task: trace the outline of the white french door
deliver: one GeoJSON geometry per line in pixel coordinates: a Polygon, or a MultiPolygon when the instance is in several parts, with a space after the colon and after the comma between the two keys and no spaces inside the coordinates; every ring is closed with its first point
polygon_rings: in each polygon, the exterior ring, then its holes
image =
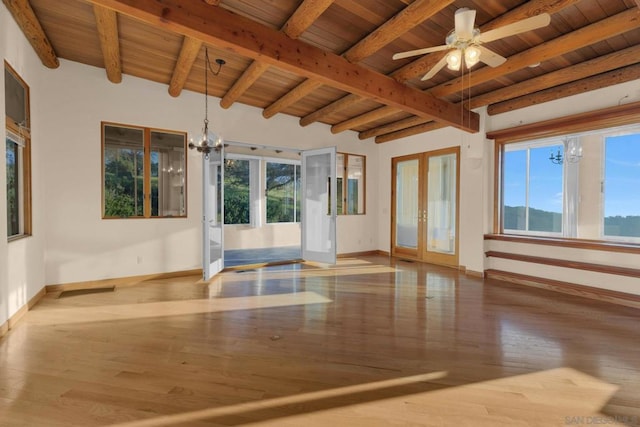
{"type": "Polygon", "coordinates": [[[303,260],[332,264],[336,264],[336,220],[337,216],[336,201],[337,188],[336,179],[336,147],[302,151],[302,198],[301,202],[302,256],[303,260]]]}
{"type": "Polygon", "coordinates": [[[223,165],[224,153],[224,147],[220,146],[218,149],[214,150],[208,156],[203,156],[203,252],[203,280],[208,280],[223,269],[224,265],[223,227],[224,217],[224,169],[223,165]]]}

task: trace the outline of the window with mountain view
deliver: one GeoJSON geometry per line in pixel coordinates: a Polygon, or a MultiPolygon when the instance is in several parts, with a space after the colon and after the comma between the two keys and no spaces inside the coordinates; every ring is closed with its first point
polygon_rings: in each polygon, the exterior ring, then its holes
{"type": "Polygon", "coordinates": [[[640,243],[640,138],[640,126],[635,125],[514,143],[502,144],[502,197],[501,216],[503,232],[507,234],[521,234],[541,236],[552,236],[640,243]]]}
{"type": "Polygon", "coordinates": [[[300,222],[300,191],[301,175],[300,170],[301,166],[297,164],[278,162],[266,162],[266,215],[267,223],[300,222]]]}

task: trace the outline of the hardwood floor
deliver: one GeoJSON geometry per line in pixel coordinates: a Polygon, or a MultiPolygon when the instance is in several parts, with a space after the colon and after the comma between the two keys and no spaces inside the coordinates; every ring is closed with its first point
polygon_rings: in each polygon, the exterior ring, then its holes
{"type": "Polygon", "coordinates": [[[207,285],[194,276],[153,281],[108,292],[57,298],[57,293],[47,294],[0,342],[0,426],[81,426],[104,425],[135,426],[345,426],[420,425],[491,426],[640,425],[640,310],[556,293],[465,276],[452,269],[373,257],[341,259],[333,268],[307,264],[223,273],[207,285]]]}

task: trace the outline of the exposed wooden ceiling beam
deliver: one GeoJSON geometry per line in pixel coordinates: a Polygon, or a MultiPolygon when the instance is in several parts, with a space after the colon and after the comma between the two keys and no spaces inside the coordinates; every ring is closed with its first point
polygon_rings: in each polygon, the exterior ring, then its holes
{"type": "Polygon", "coordinates": [[[171,96],[175,97],[179,96],[184,87],[193,65],[201,49],[202,45],[202,41],[189,37],[184,36],[183,42],[180,53],[173,71],[168,91],[171,96]]]}
{"type": "MultiPolygon", "coordinates": [[[[534,0],[526,3],[496,18],[481,27],[481,31],[487,31],[542,13],[554,14],[567,7],[576,3],[581,0],[534,0]]],[[[442,59],[446,52],[437,52],[425,56],[404,66],[390,74],[392,77],[401,82],[405,82],[414,78],[424,75],[438,62],[442,59]]],[[[332,114],[357,103],[364,99],[354,94],[350,94],[300,119],[300,123],[303,127],[312,123],[323,119],[332,114]]],[[[386,110],[390,115],[398,111],[386,110]]],[[[359,123],[367,123],[367,121],[363,121],[359,123]]]]}
{"type": "MultiPolygon", "coordinates": [[[[637,8],[633,8],[579,29],[510,57],[503,65],[493,68],[488,66],[473,72],[473,84],[475,85],[499,78],[508,74],[527,67],[532,64],[542,62],[561,55],[637,28],[640,24],[640,12],[637,8]]],[[[397,109],[387,105],[337,124],[332,127],[332,132],[336,133],[347,129],[351,129],[397,113],[397,109]]],[[[431,94],[439,98],[458,92],[462,86],[462,78],[458,77],[428,90],[431,94]]]]}
{"type": "Polygon", "coordinates": [[[446,127],[444,124],[431,121],[424,124],[419,125],[398,131],[375,137],[375,142],[379,144],[423,133],[446,127]]]}
{"type": "Polygon", "coordinates": [[[363,140],[374,137],[394,132],[419,125],[432,121],[430,120],[415,116],[414,116],[386,124],[378,127],[363,131],[358,134],[359,139],[363,140]]]}
{"type": "MultiPolygon", "coordinates": [[[[403,34],[429,18],[452,2],[454,0],[416,0],[359,42],[343,53],[344,58],[353,63],[360,62],[403,34]]],[[[264,116],[270,117],[283,110],[306,96],[321,85],[304,82],[265,109],[264,116]]]]}
{"type": "Polygon", "coordinates": [[[327,85],[373,99],[378,102],[396,107],[415,115],[433,119],[474,133],[479,130],[479,116],[475,113],[459,108],[452,104],[402,84],[388,77],[356,64],[352,64],[339,56],[294,39],[252,20],[232,13],[221,8],[212,8],[204,3],[190,3],[188,10],[180,0],[89,0],[95,4],[99,4],[152,25],[185,35],[253,59],[259,59],[272,65],[308,78],[314,78],[327,85]]]}
{"type": "Polygon", "coordinates": [[[115,11],[98,5],[94,5],[93,9],[106,72],[108,79],[113,83],[120,83],[122,80],[122,74],[121,59],[119,45],[119,35],[117,21],[117,15],[115,11]]]}
{"type": "Polygon", "coordinates": [[[340,111],[347,107],[359,102],[364,99],[357,95],[349,94],[337,100],[301,118],[299,122],[301,126],[306,126],[325,118],[336,112],[340,111]]]}
{"type": "MultiPolygon", "coordinates": [[[[295,39],[299,37],[335,0],[304,0],[283,26],[281,30],[288,36],[295,39]]],[[[234,84],[221,99],[220,104],[223,108],[228,108],[241,97],[243,93],[251,87],[269,67],[268,64],[258,61],[254,61],[243,73],[234,84]]]]}
{"type": "Polygon", "coordinates": [[[498,114],[570,96],[634,80],[640,79],[640,65],[636,64],[630,66],[593,76],[588,78],[558,86],[541,91],[525,96],[513,99],[489,106],[488,111],[490,115],[498,114]]]}
{"type": "Polygon", "coordinates": [[[416,0],[382,25],[368,35],[355,45],[346,51],[343,55],[350,62],[359,62],[376,52],[394,40],[431,17],[441,10],[447,7],[454,0],[416,0]]]}
{"type": "MultiPolygon", "coordinates": [[[[531,95],[523,96],[488,107],[495,110],[489,114],[496,114],[526,107],[606,87],[613,85],[635,80],[640,79],[640,64],[635,64],[623,68],[596,75],[567,84],[561,85],[538,92],[531,95]]],[[[442,128],[442,124],[431,121],[423,124],[410,127],[400,130],[383,134],[375,138],[375,143],[383,143],[442,128]]]]}
{"type": "Polygon", "coordinates": [[[296,39],[306,31],[326,10],[335,0],[304,0],[283,26],[281,30],[282,32],[291,38],[296,39]]]}
{"type": "Polygon", "coordinates": [[[274,102],[263,110],[263,116],[266,118],[270,118],[286,108],[288,106],[296,102],[323,85],[320,81],[313,79],[306,79],[292,90],[274,102]]]}
{"type": "MultiPolygon", "coordinates": [[[[471,110],[486,105],[499,103],[548,89],[564,84],[588,78],[593,76],[640,62],[640,44],[629,48],[590,60],[527,80],[518,84],[512,85],[471,98],[471,110]]],[[[360,139],[366,139],[402,130],[429,122],[429,120],[414,116],[393,122],[358,133],[360,139]]],[[[488,107],[491,113],[495,107],[488,107]]],[[[508,103],[505,103],[506,108],[511,108],[508,103]]],[[[619,77],[614,74],[612,78],[619,77]]],[[[525,97],[526,101],[531,97],[525,97]]]]}
{"type": "Polygon", "coordinates": [[[54,49],[33,10],[28,0],[2,0],[4,4],[7,8],[42,62],[46,67],[54,69],[59,67],[59,61],[54,49]]]}
{"type": "Polygon", "coordinates": [[[512,85],[475,97],[471,101],[471,108],[475,108],[491,104],[495,104],[517,98],[525,95],[529,95],[539,91],[549,89],[564,84],[588,78],[598,74],[607,72],[640,62],[640,45],[636,45],[616,52],[589,60],[578,64],[536,77],[520,83],[512,85]]]}

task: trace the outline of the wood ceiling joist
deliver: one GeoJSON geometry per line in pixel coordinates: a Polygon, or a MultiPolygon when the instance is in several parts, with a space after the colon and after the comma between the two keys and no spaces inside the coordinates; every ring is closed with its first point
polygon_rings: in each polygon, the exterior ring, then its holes
{"type": "MultiPolygon", "coordinates": [[[[498,67],[485,67],[473,73],[473,85],[477,85],[509,74],[527,67],[532,64],[539,63],[606,39],[625,32],[630,31],[640,26],[640,11],[636,8],[632,8],[615,15],[534,47],[508,58],[504,64],[498,67]]],[[[388,105],[337,124],[332,127],[332,132],[336,133],[364,125],[373,121],[382,119],[398,112],[398,110],[388,105]]],[[[428,92],[439,98],[458,92],[462,84],[462,78],[459,77],[429,89],[428,92]]]]}
{"type": "Polygon", "coordinates": [[[108,80],[114,83],[120,83],[122,80],[122,69],[119,42],[119,36],[116,11],[97,5],[93,5],[93,10],[105,68],[108,80]]]}
{"type": "Polygon", "coordinates": [[[488,109],[488,114],[493,115],[498,114],[566,97],[634,80],[640,79],[640,65],[636,64],[597,75],[584,79],[551,88],[529,95],[513,99],[496,104],[491,105],[488,109]]]}
{"type": "Polygon", "coordinates": [[[202,45],[202,41],[189,37],[184,37],[180,53],[173,71],[168,91],[171,96],[175,97],[179,96],[184,87],[193,65],[200,51],[202,45]]]}
{"type": "Polygon", "coordinates": [[[389,123],[383,125],[369,130],[360,132],[358,135],[359,139],[363,140],[374,137],[394,132],[419,125],[432,121],[430,120],[415,116],[413,116],[404,119],[389,123]]]}
{"type": "MultiPolygon", "coordinates": [[[[344,58],[353,63],[359,62],[378,51],[389,43],[429,18],[450,4],[453,0],[417,0],[398,13],[349,49],[342,54],[344,58]]],[[[305,81],[264,110],[263,116],[269,118],[300,100],[322,85],[317,82],[309,82],[305,81]]]]}
{"type": "MultiPolygon", "coordinates": [[[[305,0],[296,10],[282,27],[281,31],[289,37],[294,39],[299,37],[335,0],[305,0]]],[[[269,68],[269,64],[255,60],[250,65],[221,99],[220,104],[223,108],[228,108],[242,96],[260,77],[269,68]]]]}
{"type": "MultiPolygon", "coordinates": [[[[487,105],[500,103],[564,84],[580,80],[640,62],[640,44],[617,52],[580,63],[576,65],[549,73],[472,98],[470,110],[487,105]]],[[[366,139],[395,132],[429,122],[430,121],[419,117],[410,117],[405,119],[390,123],[359,133],[359,139],[366,139]]],[[[495,107],[489,106],[490,115],[495,107]]],[[[530,99],[527,95],[524,99],[530,99]]],[[[392,139],[387,138],[386,142],[392,139]]],[[[509,104],[504,104],[509,108],[509,104]]],[[[535,103],[540,102],[536,99],[535,103]]],[[[518,105],[523,101],[521,99],[518,105]]]]}
{"type": "Polygon", "coordinates": [[[59,61],[56,53],[28,0],[2,0],[5,5],[42,62],[46,67],[54,69],[59,67],[59,61]]]}
{"type": "MultiPolygon", "coordinates": [[[[554,14],[576,3],[581,0],[537,0],[528,2],[494,19],[481,27],[481,31],[488,31],[542,13],[554,14]]],[[[442,59],[446,52],[438,52],[422,57],[391,73],[390,76],[402,83],[425,74],[438,62],[442,59]]],[[[302,118],[299,124],[306,126],[316,121],[322,120],[330,115],[350,106],[358,103],[364,98],[350,94],[302,118]]],[[[383,117],[398,112],[387,109],[370,116],[374,120],[378,117],[383,117]]],[[[362,121],[354,121],[355,126],[369,122],[367,118],[363,117],[362,121]]],[[[340,125],[335,131],[339,133],[340,125]]]]}
{"type": "Polygon", "coordinates": [[[446,127],[446,125],[439,123],[431,121],[420,125],[414,126],[409,128],[386,134],[375,137],[375,142],[378,144],[388,142],[399,139],[420,134],[428,132],[446,127]]]}
{"type": "MultiPolygon", "coordinates": [[[[524,96],[490,106],[489,109],[494,109],[488,114],[496,114],[514,110],[594,90],[599,89],[613,85],[635,80],[640,79],[640,64],[636,64],[593,76],[570,83],[546,89],[531,95],[524,96]]],[[[375,143],[383,143],[434,130],[444,127],[442,124],[431,121],[423,124],[392,132],[376,136],[375,143]]]]}
{"type": "Polygon", "coordinates": [[[213,8],[203,3],[189,3],[189,8],[184,8],[184,2],[177,0],[91,0],[92,3],[114,9],[118,12],[158,27],[200,40],[205,43],[229,50],[243,56],[263,61],[282,69],[309,78],[314,78],[332,87],[370,98],[377,102],[396,107],[411,114],[433,119],[472,132],[479,131],[479,118],[477,114],[436,98],[429,94],[409,87],[365,67],[350,63],[339,56],[294,39],[252,20],[219,8],[213,8]]]}
{"type": "Polygon", "coordinates": [[[471,109],[487,105],[500,103],[564,84],[574,82],[640,62],[640,44],[623,50],[589,60],[578,64],[536,77],[532,79],[484,94],[473,98],[471,102],[471,109]]]}

